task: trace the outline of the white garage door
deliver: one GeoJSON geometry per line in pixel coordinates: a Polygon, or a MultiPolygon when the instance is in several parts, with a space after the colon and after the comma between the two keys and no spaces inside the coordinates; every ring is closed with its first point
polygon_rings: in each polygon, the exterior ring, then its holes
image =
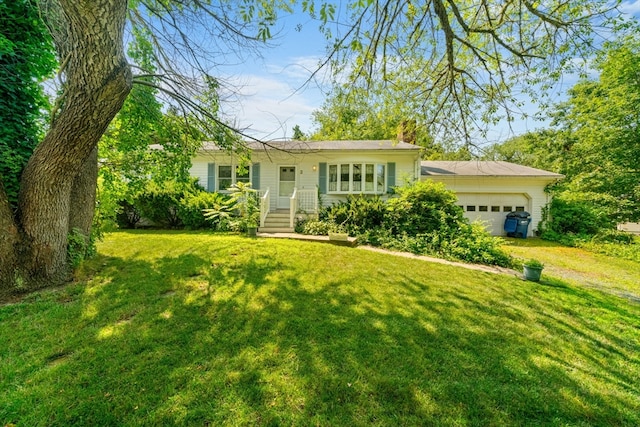
{"type": "MultiPolygon", "coordinates": [[[[531,202],[529,197],[522,193],[458,193],[458,203],[463,209],[467,218],[472,221],[479,220],[483,221],[488,231],[494,235],[505,235],[503,228],[506,216],[509,212],[516,211],[524,211],[531,212],[531,202]]],[[[531,235],[531,224],[528,231],[531,235]]]]}

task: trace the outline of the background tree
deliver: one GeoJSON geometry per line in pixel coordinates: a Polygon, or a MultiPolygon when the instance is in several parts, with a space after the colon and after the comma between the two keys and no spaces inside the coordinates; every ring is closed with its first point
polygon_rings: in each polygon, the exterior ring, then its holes
{"type": "Polygon", "coordinates": [[[300,126],[296,124],[293,128],[293,132],[292,139],[295,140],[302,140],[306,139],[306,137],[305,133],[301,130],[300,126]]]}
{"type": "Polygon", "coordinates": [[[413,119],[414,113],[402,98],[397,98],[382,85],[373,82],[369,90],[349,90],[338,85],[326,99],[321,107],[312,113],[313,122],[316,129],[310,137],[314,140],[378,140],[389,139],[394,140],[404,133],[403,139],[421,146],[425,149],[423,153],[425,158],[441,158],[444,154],[444,150],[441,145],[436,145],[428,132],[428,127],[424,123],[413,119]]]}
{"type": "Polygon", "coordinates": [[[555,189],[556,196],[568,205],[578,202],[599,216],[607,219],[591,221],[591,232],[599,226],[612,227],[618,222],[640,220],[640,117],[637,113],[640,109],[640,44],[636,38],[625,37],[617,41],[606,44],[601,54],[595,60],[593,65],[598,74],[596,78],[586,78],[580,81],[568,91],[568,99],[553,106],[551,110],[552,118],[551,128],[523,135],[492,147],[487,154],[487,158],[511,161],[564,174],[566,178],[555,189]]]}
{"type": "Polygon", "coordinates": [[[488,126],[503,116],[511,120],[519,109],[518,92],[527,91],[540,100],[545,90],[565,71],[582,71],[585,63],[578,59],[587,59],[602,41],[594,30],[601,26],[621,31],[625,29],[622,14],[615,9],[616,4],[607,1],[579,2],[560,0],[537,2],[526,0],[445,0],[419,1],[372,0],[352,2],[337,19],[338,24],[326,25],[325,30],[333,45],[349,49],[333,49],[328,60],[335,68],[338,81],[351,91],[365,93],[378,85],[385,88],[395,99],[403,97],[405,109],[413,112],[413,118],[427,126],[427,133],[436,140],[471,144],[474,137],[482,137],[488,126]]]}
{"type": "Polygon", "coordinates": [[[565,164],[567,160],[566,152],[568,147],[565,146],[566,136],[562,131],[555,129],[543,129],[515,136],[501,143],[493,144],[482,152],[481,159],[486,160],[507,161],[513,163],[553,171],[559,173],[566,173],[566,168],[565,164]]]}

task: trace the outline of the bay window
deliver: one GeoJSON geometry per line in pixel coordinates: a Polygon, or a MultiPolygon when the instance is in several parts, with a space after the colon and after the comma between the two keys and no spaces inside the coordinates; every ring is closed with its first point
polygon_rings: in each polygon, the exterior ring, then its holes
{"type": "Polygon", "coordinates": [[[340,164],[328,164],[328,193],[382,193],[386,192],[386,164],[364,163],[344,163],[340,164]]]}

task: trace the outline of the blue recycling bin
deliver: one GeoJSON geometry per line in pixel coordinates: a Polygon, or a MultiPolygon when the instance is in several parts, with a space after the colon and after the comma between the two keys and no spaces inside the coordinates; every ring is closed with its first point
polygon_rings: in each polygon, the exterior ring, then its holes
{"type": "Polygon", "coordinates": [[[504,230],[507,234],[508,237],[513,237],[526,238],[528,234],[528,228],[531,221],[531,217],[530,213],[523,211],[516,212],[510,212],[505,219],[504,230]]]}

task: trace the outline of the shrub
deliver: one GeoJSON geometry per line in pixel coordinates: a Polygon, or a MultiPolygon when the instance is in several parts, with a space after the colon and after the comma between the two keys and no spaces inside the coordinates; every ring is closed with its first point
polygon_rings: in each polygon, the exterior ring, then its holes
{"type": "Polygon", "coordinates": [[[235,231],[242,232],[248,231],[249,229],[258,227],[260,220],[260,202],[257,190],[251,189],[251,184],[238,182],[230,187],[231,192],[227,199],[215,204],[212,208],[204,209],[203,213],[206,220],[216,222],[235,231]]]}
{"type": "Polygon", "coordinates": [[[296,232],[309,235],[327,235],[331,232],[344,232],[345,230],[337,224],[330,221],[325,220],[311,219],[304,219],[306,220],[299,221],[296,225],[296,232]]]}
{"type": "Polygon", "coordinates": [[[612,243],[616,244],[629,245],[634,243],[634,238],[632,234],[617,230],[602,230],[595,235],[592,239],[592,243],[612,243]]]}
{"type": "Polygon", "coordinates": [[[586,238],[593,236],[604,230],[615,230],[616,222],[610,210],[602,200],[602,195],[580,192],[565,191],[554,196],[552,203],[543,211],[542,238],[557,241],[564,235],[571,235],[586,238]]]}
{"type": "Polygon", "coordinates": [[[505,252],[501,249],[502,239],[492,236],[478,223],[474,223],[469,225],[461,227],[460,232],[451,239],[444,241],[441,250],[444,255],[467,262],[506,267],[513,267],[513,259],[505,252]]]}
{"type": "Polygon", "coordinates": [[[75,228],[67,235],[67,259],[70,265],[74,268],[78,267],[82,261],[95,255],[97,252],[95,241],[95,236],[85,236],[79,229],[75,228]]]}
{"type": "Polygon", "coordinates": [[[395,197],[390,199],[385,203],[379,198],[368,199],[361,196],[348,198],[346,202],[339,203],[325,209],[320,216],[321,221],[308,221],[301,225],[303,232],[310,234],[327,234],[334,227],[344,227],[349,234],[357,236],[358,242],[418,254],[430,254],[470,262],[508,267],[512,266],[512,258],[501,249],[502,240],[489,235],[480,224],[470,224],[457,204],[457,199],[454,193],[446,189],[444,184],[425,181],[397,188],[395,197]]]}
{"type": "Polygon", "coordinates": [[[135,205],[125,200],[121,200],[118,204],[118,206],[115,217],[117,225],[121,228],[130,229],[135,228],[141,219],[140,213],[135,205]]]}
{"type": "Polygon", "coordinates": [[[218,228],[220,221],[207,220],[204,215],[204,210],[208,209],[212,209],[226,202],[229,198],[228,196],[220,193],[210,193],[205,191],[201,191],[194,194],[188,193],[181,199],[178,208],[178,216],[184,226],[192,229],[211,228],[218,228]]]}
{"type": "Polygon", "coordinates": [[[371,197],[363,195],[348,195],[346,201],[336,203],[322,210],[319,215],[320,220],[327,221],[336,225],[353,237],[370,230],[382,227],[385,221],[386,211],[386,206],[384,201],[378,196],[371,197]]]}
{"type": "Polygon", "coordinates": [[[457,204],[457,196],[451,191],[446,189],[444,184],[430,181],[421,181],[408,186],[398,187],[396,191],[396,197],[388,200],[387,207],[386,226],[395,234],[405,234],[413,236],[435,232],[441,235],[449,236],[455,234],[460,228],[461,224],[468,224],[462,210],[457,204]]]}
{"type": "Polygon", "coordinates": [[[174,181],[167,181],[160,184],[150,181],[145,188],[135,199],[133,204],[140,213],[140,216],[147,219],[159,226],[175,228],[182,226],[182,221],[179,214],[179,209],[181,204],[181,200],[190,195],[196,194],[202,189],[197,185],[195,180],[185,183],[178,183],[174,181]]]}

